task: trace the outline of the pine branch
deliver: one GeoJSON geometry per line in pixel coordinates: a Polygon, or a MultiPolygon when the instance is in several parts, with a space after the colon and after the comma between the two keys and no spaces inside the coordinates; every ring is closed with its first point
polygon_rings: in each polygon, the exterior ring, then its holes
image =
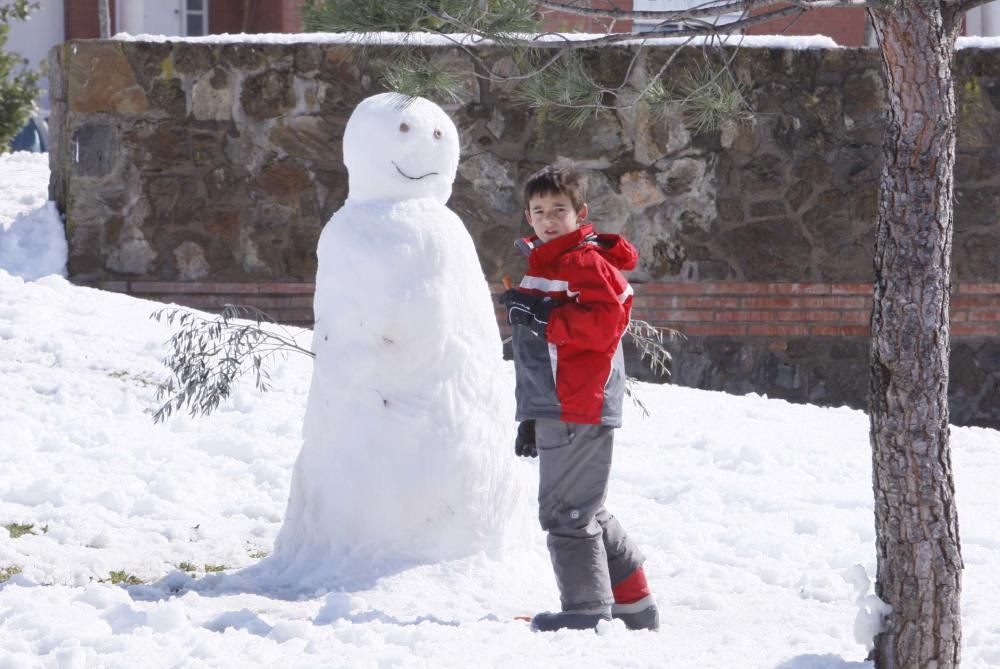
{"type": "Polygon", "coordinates": [[[464,75],[431,59],[406,53],[385,66],[382,77],[384,83],[388,89],[410,97],[424,97],[449,102],[460,102],[462,86],[466,79],[464,75]]]}
{"type": "Polygon", "coordinates": [[[312,352],[298,345],[294,336],[286,329],[275,331],[264,327],[264,323],[278,325],[266,313],[254,307],[238,305],[226,305],[219,316],[211,319],[202,317],[196,312],[181,308],[165,308],[152,313],[151,319],[172,325],[176,322],[181,329],[168,340],[171,351],[163,362],[172,374],[156,389],[156,400],[166,400],[153,415],[154,422],[163,422],[174,412],[186,407],[191,416],[211,414],[230,395],[237,381],[249,372],[253,374],[255,387],[262,392],[268,390],[270,377],[266,364],[275,356],[295,352],[314,357],[312,352]]]}
{"type": "Polygon", "coordinates": [[[747,124],[753,119],[743,88],[734,79],[726,66],[707,65],[702,67],[691,67],[682,71],[673,81],[672,89],[664,86],[661,78],[655,81],[647,96],[662,117],[672,106],[679,109],[686,123],[696,132],[717,131],[727,122],[747,124]]]}

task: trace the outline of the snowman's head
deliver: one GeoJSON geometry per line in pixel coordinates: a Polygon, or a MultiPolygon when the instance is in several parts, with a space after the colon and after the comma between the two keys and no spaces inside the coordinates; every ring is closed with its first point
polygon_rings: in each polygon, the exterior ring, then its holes
{"type": "Polygon", "coordinates": [[[343,141],[344,160],[349,176],[349,199],[357,201],[389,200],[394,201],[418,198],[432,198],[444,204],[450,196],[459,161],[459,142],[457,129],[449,117],[439,106],[423,98],[409,98],[396,93],[384,93],[364,99],[355,109],[348,120],[343,141]]]}

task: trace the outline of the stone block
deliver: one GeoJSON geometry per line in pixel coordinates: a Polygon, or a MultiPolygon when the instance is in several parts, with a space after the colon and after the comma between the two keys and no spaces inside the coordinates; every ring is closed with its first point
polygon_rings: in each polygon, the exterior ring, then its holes
{"type": "Polygon", "coordinates": [[[288,71],[266,70],[264,72],[246,77],[242,82],[240,96],[241,106],[245,115],[256,120],[277,118],[286,114],[295,104],[295,99],[292,74],[288,71]]]}
{"type": "Polygon", "coordinates": [[[224,70],[220,68],[215,68],[202,74],[194,82],[191,93],[191,111],[195,119],[213,121],[227,121],[232,119],[233,95],[234,87],[232,86],[233,78],[224,70]]]}
{"type": "Polygon", "coordinates": [[[808,280],[811,276],[811,245],[794,222],[787,219],[761,221],[741,226],[721,233],[718,240],[718,245],[731,256],[740,258],[739,268],[746,279],[752,281],[793,281],[808,280]]]}
{"type": "Polygon", "coordinates": [[[83,124],[75,130],[72,136],[73,163],[75,173],[81,176],[99,178],[107,176],[114,171],[121,153],[118,129],[113,125],[99,122],[83,124]]]}
{"type": "Polygon", "coordinates": [[[76,50],[70,61],[68,76],[69,108],[73,113],[84,114],[101,112],[133,116],[145,113],[149,108],[148,100],[119,44],[114,42],[94,42],[90,43],[75,43],[72,48],[76,50]]]}

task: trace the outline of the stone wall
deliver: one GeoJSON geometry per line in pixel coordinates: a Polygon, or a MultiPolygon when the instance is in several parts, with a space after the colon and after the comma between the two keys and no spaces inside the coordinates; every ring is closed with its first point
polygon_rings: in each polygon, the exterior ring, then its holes
{"type": "MultiPolygon", "coordinates": [[[[861,407],[866,404],[867,317],[884,95],[876,52],[861,49],[813,50],[743,49],[733,54],[732,72],[745,86],[756,114],[753,122],[697,134],[679,113],[638,103],[572,128],[554,114],[533,114],[496,85],[485,99],[470,75],[458,103],[445,104],[463,136],[462,157],[451,206],[467,223],[489,280],[520,276],[525,266],[510,242],[526,232],[518,190],[529,173],[559,157],[573,158],[590,170],[592,219],[604,230],[624,233],[641,251],[641,265],[630,277],[637,286],[636,317],[683,331],[688,339],[676,345],[675,381],[686,385],[861,407]]],[[[332,44],[77,41],[53,51],[53,197],[65,213],[73,280],[210,308],[231,294],[222,287],[246,283],[248,288],[230,293],[243,301],[277,299],[270,308],[291,310],[284,319],[302,322],[309,312],[275,287],[313,281],[316,243],[322,225],[346,198],[346,174],[340,157],[342,128],[358,100],[381,90],[377,66],[383,47],[368,46],[362,60],[356,47],[332,44]]],[[[993,342],[1000,325],[1000,171],[996,138],[1000,132],[1000,61],[992,51],[962,50],[957,61],[960,120],[954,262],[953,416],[957,422],[1000,426],[1000,357],[993,342]]],[[[625,72],[632,54],[627,48],[604,48],[589,55],[597,76],[625,72]]],[[[650,49],[633,74],[636,87],[672,53],[667,47],[650,49]]],[[[449,47],[424,47],[462,73],[473,71],[467,55],[449,47]]],[[[693,51],[673,65],[680,72],[701,54],[693,51]]],[[[487,60],[503,54],[480,50],[487,60]]]]}

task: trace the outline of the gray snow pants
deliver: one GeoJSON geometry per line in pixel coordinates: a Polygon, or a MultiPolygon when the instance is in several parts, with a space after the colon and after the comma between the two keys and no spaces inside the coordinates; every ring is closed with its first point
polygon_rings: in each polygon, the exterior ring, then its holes
{"type": "Polygon", "coordinates": [[[539,518],[542,528],[548,533],[547,542],[564,611],[591,609],[608,606],[613,602],[612,588],[641,566],[645,558],[617,520],[604,507],[612,459],[614,428],[608,426],[568,423],[547,419],[536,419],[535,432],[540,467],[539,490],[539,518]]]}

